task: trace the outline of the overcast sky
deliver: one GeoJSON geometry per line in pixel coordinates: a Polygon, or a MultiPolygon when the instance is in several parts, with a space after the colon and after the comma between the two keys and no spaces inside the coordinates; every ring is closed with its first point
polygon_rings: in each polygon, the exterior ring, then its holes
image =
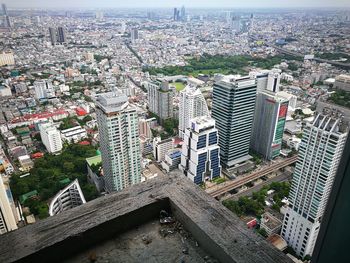
{"type": "Polygon", "coordinates": [[[67,8],[65,9],[74,8],[79,8],[83,9],[88,8],[107,8],[130,7],[172,7],[184,5],[187,7],[220,7],[243,8],[269,8],[312,7],[316,8],[321,7],[350,7],[350,0],[127,0],[129,1],[121,0],[0,0],[1,3],[7,4],[8,8],[26,8],[30,7],[37,8],[67,8]]]}

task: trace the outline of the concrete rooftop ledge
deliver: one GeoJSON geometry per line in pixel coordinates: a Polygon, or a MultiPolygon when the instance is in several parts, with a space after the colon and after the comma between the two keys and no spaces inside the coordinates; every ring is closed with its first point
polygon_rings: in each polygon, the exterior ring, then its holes
{"type": "Polygon", "coordinates": [[[0,262],[61,262],[69,259],[87,249],[91,249],[95,246],[146,223],[159,218],[159,212],[163,209],[170,211],[174,216],[195,239],[201,249],[221,262],[235,262],[239,263],[260,262],[272,263],[277,262],[293,262],[285,255],[276,249],[251,230],[247,228],[245,224],[217,201],[185,178],[178,178],[172,176],[153,179],[131,187],[120,192],[96,199],[85,204],[39,222],[0,236],[0,262]]]}

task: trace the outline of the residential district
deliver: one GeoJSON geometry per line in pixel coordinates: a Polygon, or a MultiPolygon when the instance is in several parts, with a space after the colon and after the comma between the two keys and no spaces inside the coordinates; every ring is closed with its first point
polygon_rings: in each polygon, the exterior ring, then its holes
{"type": "Polygon", "coordinates": [[[298,263],[311,259],[320,227],[348,134],[350,115],[350,12],[346,10],[265,11],[201,10],[178,7],[172,9],[132,10],[62,11],[14,9],[3,4],[1,17],[0,98],[0,233],[4,234],[56,215],[95,199],[157,177],[177,176],[187,178],[189,183],[196,184],[238,216],[254,231],[298,263]]]}

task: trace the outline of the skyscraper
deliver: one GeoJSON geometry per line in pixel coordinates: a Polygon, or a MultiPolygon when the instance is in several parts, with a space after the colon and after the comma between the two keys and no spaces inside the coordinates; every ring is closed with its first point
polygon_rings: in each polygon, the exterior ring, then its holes
{"type": "Polygon", "coordinates": [[[121,190],[129,186],[141,182],[141,157],[138,124],[138,116],[135,108],[129,105],[127,96],[118,91],[106,93],[99,94],[96,100],[96,111],[100,140],[100,145],[106,190],[109,192],[121,190]]]}
{"type": "Polygon", "coordinates": [[[3,2],[2,7],[3,15],[8,15],[7,11],[7,7],[3,2]]]}
{"type": "Polygon", "coordinates": [[[325,211],[315,246],[311,261],[313,263],[343,262],[347,262],[349,258],[348,245],[350,241],[350,229],[346,227],[341,227],[346,219],[350,217],[350,204],[349,200],[350,188],[350,137],[348,136],[347,140],[337,172],[325,211]]]}
{"type": "Polygon", "coordinates": [[[62,44],[66,42],[66,36],[65,31],[63,27],[58,27],[57,30],[57,42],[60,44],[62,44]]]}
{"type": "Polygon", "coordinates": [[[182,21],[185,21],[186,19],[186,13],[185,6],[182,6],[180,16],[182,21]]]}
{"type": "Polygon", "coordinates": [[[176,8],[174,8],[173,19],[174,21],[178,21],[180,17],[180,10],[179,10],[176,8]]]}
{"type": "Polygon", "coordinates": [[[57,40],[56,32],[55,28],[49,27],[49,31],[50,39],[52,45],[55,45],[57,40]]]}
{"type": "Polygon", "coordinates": [[[236,164],[250,159],[249,152],[249,146],[253,122],[256,97],[256,81],[251,79],[248,77],[226,76],[224,79],[214,84],[213,93],[213,97],[212,116],[215,120],[219,133],[219,141],[221,162],[223,166],[230,167],[236,164]]]}
{"type": "Polygon", "coordinates": [[[139,39],[139,33],[137,28],[135,28],[131,30],[131,41],[134,42],[139,39]]]}
{"type": "Polygon", "coordinates": [[[257,92],[263,91],[267,89],[267,85],[268,81],[269,70],[261,70],[259,71],[253,71],[249,73],[249,75],[252,79],[256,79],[257,83],[257,92]]]}
{"type": "Polygon", "coordinates": [[[200,90],[195,87],[190,86],[186,86],[184,90],[180,91],[179,102],[179,135],[182,139],[186,129],[190,127],[190,120],[196,117],[203,116],[209,116],[209,111],[204,97],[200,90]]]}
{"type": "Polygon", "coordinates": [[[281,70],[275,68],[271,70],[270,71],[268,74],[267,91],[268,90],[275,92],[279,92],[280,81],[281,75],[281,70]]]}
{"type": "Polygon", "coordinates": [[[13,230],[17,229],[17,226],[15,218],[8,197],[3,180],[1,174],[0,177],[0,235],[13,230]]]}
{"type": "Polygon", "coordinates": [[[192,119],[190,128],[187,128],[184,135],[184,142],[182,147],[181,162],[179,169],[192,181],[198,185],[207,179],[213,179],[220,176],[221,170],[219,153],[220,149],[218,145],[218,131],[215,127],[215,120],[207,116],[203,116],[192,119]]]}
{"type": "Polygon", "coordinates": [[[66,36],[65,31],[63,27],[54,28],[50,27],[49,29],[50,39],[51,43],[53,46],[58,44],[62,44],[66,43],[66,36]]]}
{"type": "Polygon", "coordinates": [[[281,235],[296,252],[299,256],[303,257],[307,255],[312,255],[321,222],[330,193],[348,133],[348,124],[344,123],[342,117],[333,111],[328,111],[325,109],[322,113],[318,113],[313,123],[306,125],[299,150],[299,154],[293,177],[289,198],[289,206],[285,214],[281,235]]]}
{"type": "Polygon", "coordinates": [[[278,156],[279,156],[282,144],[283,133],[287,114],[288,110],[288,100],[282,97],[277,96],[274,92],[264,91],[257,94],[257,99],[256,103],[254,120],[253,125],[253,129],[251,139],[251,148],[262,155],[269,160],[278,156]]]}
{"type": "Polygon", "coordinates": [[[11,28],[11,23],[10,19],[8,15],[7,8],[5,4],[2,4],[3,21],[3,23],[4,27],[9,28],[11,28]]]}
{"type": "Polygon", "coordinates": [[[148,92],[149,111],[157,115],[160,119],[162,121],[173,117],[173,96],[174,94],[172,89],[170,89],[168,82],[159,80],[148,82],[146,84],[146,88],[148,92]]]}

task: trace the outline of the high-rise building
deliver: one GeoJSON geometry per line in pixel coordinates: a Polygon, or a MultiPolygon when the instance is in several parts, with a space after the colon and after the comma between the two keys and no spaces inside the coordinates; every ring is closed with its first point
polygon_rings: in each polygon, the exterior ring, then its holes
{"type": "Polygon", "coordinates": [[[57,30],[57,42],[60,44],[62,44],[66,42],[66,36],[65,31],[63,27],[58,27],[57,30]]]}
{"type": "Polygon", "coordinates": [[[39,100],[53,98],[55,97],[55,92],[51,81],[49,80],[36,80],[33,85],[34,85],[35,92],[35,96],[37,100],[39,100]]]}
{"type": "Polygon", "coordinates": [[[3,15],[8,15],[7,11],[7,7],[3,2],[2,7],[3,15]]]}
{"type": "Polygon", "coordinates": [[[115,191],[119,191],[129,186],[141,182],[141,155],[138,125],[138,115],[136,109],[129,104],[127,96],[122,93],[118,90],[115,91],[107,93],[99,94],[96,100],[96,113],[99,132],[103,171],[104,173],[106,191],[110,192],[115,191]]]}
{"type": "Polygon", "coordinates": [[[51,201],[49,207],[49,212],[50,216],[53,216],[65,211],[86,203],[86,201],[77,179],[76,178],[73,182],[68,185],[63,189],[57,193],[51,201]]]}
{"type": "Polygon", "coordinates": [[[62,145],[62,141],[59,130],[50,123],[44,123],[39,126],[41,138],[44,145],[49,153],[56,153],[61,151],[63,147],[62,145]]]}
{"type": "Polygon", "coordinates": [[[200,90],[195,87],[190,86],[186,86],[180,93],[179,100],[179,137],[183,138],[186,129],[190,127],[190,120],[196,117],[203,116],[209,116],[209,111],[204,97],[200,90]]]}
{"type": "Polygon", "coordinates": [[[98,20],[102,20],[104,18],[104,14],[103,11],[96,11],[95,16],[96,19],[98,20]]]}
{"type": "Polygon", "coordinates": [[[173,19],[175,21],[179,21],[180,17],[180,10],[177,9],[179,8],[174,8],[173,19]]]}
{"type": "Polygon", "coordinates": [[[232,27],[233,31],[238,32],[242,31],[241,30],[241,20],[239,16],[233,16],[232,19],[232,27]]]}
{"type": "Polygon", "coordinates": [[[131,30],[131,41],[134,42],[139,39],[139,33],[137,28],[135,28],[131,30]]]}
{"type": "Polygon", "coordinates": [[[9,28],[11,28],[11,22],[8,14],[6,5],[4,4],[2,4],[3,21],[3,23],[4,27],[9,28]]]}
{"type": "Polygon", "coordinates": [[[249,73],[249,75],[252,79],[256,79],[257,83],[257,91],[260,92],[258,91],[268,90],[274,92],[279,92],[280,81],[281,77],[281,70],[279,69],[274,68],[270,70],[265,70],[253,71],[249,73]]]}
{"type": "Polygon", "coordinates": [[[290,193],[288,198],[290,203],[285,214],[281,235],[299,256],[303,257],[307,255],[312,255],[316,239],[318,235],[321,222],[334,180],[338,166],[346,140],[348,132],[348,125],[337,112],[324,110],[322,113],[318,113],[312,124],[307,123],[303,133],[302,141],[299,148],[299,154],[293,177],[290,193]]]}
{"type": "Polygon", "coordinates": [[[185,21],[186,19],[186,13],[185,6],[182,6],[180,16],[182,21],[185,21]]]}
{"type": "Polygon", "coordinates": [[[153,137],[151,129],[151,125],[152,119],[140,119],[139,122],[139,135],[144,137],[148,139],[151,139],[153,137]]]}
{"type": "Polygon", "coordinates": [[[311,263],[347,262],[349,259],[348,245],[350,241],[350,229],[346,227],[339,227],[344,225],[344,219],[350,218],[350,204],[349,200],[350,188],[350,137],[348,136],[347,140],[337,172],[325,211],[324,215],[323,215],[320,229],[312,256],[311,263]]]}
{"type": "Polygon", "coordinates": [[[55,28],[49,27],[49,31],[50,39],[52,45],[55,45],[57,41],[57,37],[56,30],[55,28]]]}
{"type": "Polygon", "coordinates": [[[0,175],[0,235],[13,230],[17,229],[17,226],[15,217],[13,213],[6,189],[1,174],[0,175]]]}
{"type": "Polygon", "coordinates": [[[191,120],[191,127],[186,129],[184,136],[184,142],[182,147],[181,162],[179,168],[184,174],[188,178],[195,183],[199,184],[203,182],[207,179],[213,179],[220,176],[221,170],[220,159],[219,155],[220,149],[218,145],[218,131],[215,127],[215,120],[207,116],[201,116],[203,117],[198,117],[191,120]]]}
{"type": "Polygon", "coordinates": [[[154,81],[146,83],[146,88],[148,92],[149,111],[157,115],[161,120],[165,120],[173,117],[173,89],[170,88],[168,82],[159,80],[154,81]]]}
{"type": "Polygon", "coordinates": [[[257,92],[263,91],[267,89],[268,81],[268,76],[270,71],[268,70],[262,70],[258,71],[253,71],[249,73],[249,75],[252,79],[256,79],[257,85],[257,92]]]}
{"type": "Polygon", "coordinates": [[[250,143],[252,149],[259,153],[269,160],[279,156],[282,144],[283,135],[286,118],[288,110],[288,100],[282,97],[277,96],[275,93],[268,91],[258,92],[256,102],[255,111],[252,134],[250,143]]]}
{"type": "Polygon", "coordinates": [[[49,29],[50,39],[51,43],[53,46],[58,44],[62,44],[66,43],[66,36],[65,31],[63,27],[54,28],[50,27],[49,29]]]}
{"type": "Polygon", "coordinates": [[[269,90],[275,92],[279,92],[280,81],[281,77],[281,70],[279,69],[275,69],[275,68],[271,70],[270,71],[268,75],[267,90],[269,90]]]}
{"type": "Polygon", "coordinates": [[[212,116],[216,122],[216,126],[219,132],[220,159],[223,166],[230,167],[236,164],[250,159],[249,152],[249,146],[253,122],[256,97],[256,81],[251,79],[248,77],[226,76],[224,79],[214,84],[213,95],[212,116]]]}

